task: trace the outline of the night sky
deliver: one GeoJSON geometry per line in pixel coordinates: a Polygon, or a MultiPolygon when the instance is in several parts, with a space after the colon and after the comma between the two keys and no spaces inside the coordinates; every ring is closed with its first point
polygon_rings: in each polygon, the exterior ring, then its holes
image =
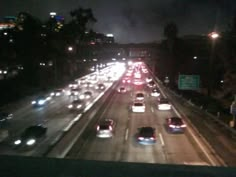
{"type": "Polygon", "coordinates": [[[94,15],[98,21],[94,26],[95,31],[103,33],[113,33],[117,42],[124,43],[133,43],[158,41],[163,39],[163,28],[166,23],[173,21],[177,24],[180,36],[190,34],[206,34],[215,28],[219,30],[225,29],[232,20],[232,18],[236,13],[236,0],[1,0],[0,15],[2,17],[6,15],[17,15],[18,12],[25,11],[43,20],[47,18],[50,11],[54,11],[58,13],[58,15],[63,15],[68,20],[70,11],[80,6],[84,8],[92,8],[94,15]]]}

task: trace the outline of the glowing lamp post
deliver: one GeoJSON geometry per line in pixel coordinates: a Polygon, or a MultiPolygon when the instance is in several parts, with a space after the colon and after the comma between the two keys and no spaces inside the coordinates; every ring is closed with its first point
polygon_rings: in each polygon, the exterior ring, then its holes
{"type": "Polygon", "coordinates": [[[220,37],[219,33],[215,32],[212,32],[208,34],[208,36],[211,40],[212,41],[211,44],[211,48],[209,60],[209,66],[208,81],[208,87],[207,92],[208,96],[211,96],[211,94],[213,83],[213,63],[215,51],[215,44],[216,40],[220,37]]]}

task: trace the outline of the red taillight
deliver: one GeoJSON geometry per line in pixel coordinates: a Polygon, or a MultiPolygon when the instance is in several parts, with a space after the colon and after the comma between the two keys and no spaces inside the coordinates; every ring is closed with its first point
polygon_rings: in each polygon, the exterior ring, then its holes
{"type": "Polygon", "coordinates": [[[100,130],[100,126],[98,124],[97,129],[98,132],[100,130]]]}
{"type": "Polygon", "coordinates": [[[154,140],[155,140],[155,137],[152,137],[149,139],[154,140]]]}
{"type": "Polygon", "coordinates": [[[112,131],[112,126],[109,126],[109,130],[112,131]]]}

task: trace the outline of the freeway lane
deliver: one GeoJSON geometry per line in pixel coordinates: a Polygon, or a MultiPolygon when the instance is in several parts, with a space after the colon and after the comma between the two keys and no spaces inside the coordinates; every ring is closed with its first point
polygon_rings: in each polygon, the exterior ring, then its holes
{"type": "MultiPolygon", "coordinates": [[[[10,137],[4,142],[0,144],[0,154],[17,155],[40,156],[45,152],[51,143],[76,116],[79,112],[74,113],[70,112],[68,108],[67,109],[68,104],[72,101],[72,98],[65,94],[65,95],[53,98],[48,104],[42,107],[34,108],[32,107],[31,102],[25,102],[18,106],[13,109],[10,107],[7,111],[13,113],[14,117],[10,122],[4,125],[4,128],[9,131],[10,137]],[[12,145],[15,138],[19,136],[24,130],[27,127],[35,124],[44,124],[48,129],[47,136],[43,139],[44,140],[35,146],[32,150],[26,151],[21,151],[14,149],[12,145]]],[[[82,87],[81,93],[86,92],[84,91],[91,90],[94,96],[86,101],[86,104],[89,104],[94,98],[98,96],[101,90],[96,90],[93,88],[89,88],[82,87]]],[[[109,83],[105,83],[105,87],[109,85],[109,83]]],[[[79,111],[82,112],[83,110],[79,111]]]]}
{"type": "Polygon", "coordinates": [[[87,128],[82,136],[83,138],[83,144],[81,144],[80,138],[78,141],[68,154],[67,158],[74,158],[92,160],[119,161],[136,162],[159,163],[177,164],[194,163],[200,163],[204,164],[209,163],[203,154],[196,146],[190,137],[185,134],[178,135],[174,135],[167,133],[164,127],[165,118],[169,116],[176,116],[175,112],[171,111],[157,111],[155,104],[155,99],[149,96],[149,92],[146,88],[142,88],[146,96],[146,113],[134,113],[130,112],[129,107],[133,99],[134,92],[122,94],[115,92],[112,99],[112,103],[106,105],[105,109],[99,114],[95,116],[99,118],[97,119],[112,118],[116,123],[115,134],[113,138],[107,139],[101,139],[96,137],[96,124],[91,125],[87,128]],[[145,146],[137,144],[137,143],[134,137],[137,132],[138,127],[150,125],[156,128],[157,132],[156,131],[157,142],[155,145],[145,146]]]}

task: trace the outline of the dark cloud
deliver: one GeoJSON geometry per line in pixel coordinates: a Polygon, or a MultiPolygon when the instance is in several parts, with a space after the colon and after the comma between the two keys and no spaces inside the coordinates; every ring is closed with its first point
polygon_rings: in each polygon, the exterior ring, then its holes
{"type": "Polygon", "coordinates": [[[206,33],[215,28],[220,30],[226,27],[228,23],[230,23],[232,16],[235,15],[236,5],[236,0],[145,0],[68,0],[26,0],[22,1],[16,0],[1,0],[5,8],[1,8],[0,14],[1,16],[10,15],[15,15],[20,11],[26,11],[42,19],[46,19],[50,11],[55,11],[65,16],[68,21],[70,11],[80,6],[87,8],[92,8],[94,14],[98,21],[94,27],[98,32],[110,33],[114,33],[115,37],[118,42],[145,42],[163,39],[163,31],[164,25],[170,21],[174,21],[178,26],[180,35],[206,33]]]}

